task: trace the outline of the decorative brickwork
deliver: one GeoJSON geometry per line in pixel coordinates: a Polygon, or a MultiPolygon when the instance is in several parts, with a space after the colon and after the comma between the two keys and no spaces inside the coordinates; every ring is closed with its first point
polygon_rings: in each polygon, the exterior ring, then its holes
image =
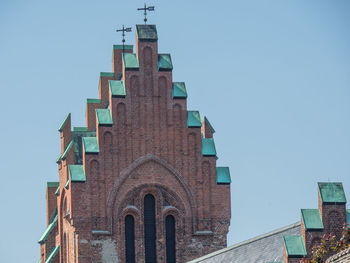
{"type": "MultiPolygon", "coordinates": [[[[151,194],[155,201],[155,245],[157,262],[166,262],[166,216],[171,215],[175,220],[175,246],[176,262],[185,262],[225,247],[230,218],[230,178],[218,185],[216,175],[216,154],[203,155],[202,148],[203,138],[212,138],[214,131],[207,118],[198,126],[188,127],[186,96],[173,97],[172,61],[169,54],[158,55],[157,31],[153,25],[138,25],[137,29],[136,54],[132,56],[132,48],[128,45],[123,56],[119,46],[114,46],[113,61],[113,73],[101,73],[99,89],[100,98],[96,100],[91,99],[87,101],[86,119],[86,130],[81,128],[71,131],[70,115],[60,128],[62,148],[61,154],[57,162],[59,170],[59,189],[48,190],[48,213],[57,206],[58,212],[58,219],[53,246],[60,246],[58,254],[54,259],[61,263],[72,262],[126,262],[126,237],[128,245],[134,237],[134,249],[130,247],[128,259],[132,260],[134,252],[135,262],[145,262],[144,197],[151,194]],[[134,229],[134,235],[129,231],[126,235],[125,220],[126,216],[132,216],[134,229]],[[112,93],[111,80],[116,81],[112,93]],[[97,139],[84,139],[81,143],[82,137],[93,137],[97,139]],[[119,93],[125,87],[125,95],[119,93]]],[[[41,263],[45,262],[47,256],[42,252],[41,263]]],[[[186,94],[184,84],[181,91],[186,94]]],[[[214,141],[211,146],[215,150],[214,141]]]]}

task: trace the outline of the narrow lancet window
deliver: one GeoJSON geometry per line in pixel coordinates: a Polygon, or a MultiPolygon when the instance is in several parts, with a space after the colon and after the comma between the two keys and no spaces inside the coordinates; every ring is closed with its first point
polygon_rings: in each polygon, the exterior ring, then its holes
{"type": "Polygon", "coordinates": [[[166,262],[169,263],[175,263],[176,261],[176,252],[175,225],[175,218],[171,215],[170,215],[166,216],[165,228],[166,230],[166,262]]]}
{"type": "Polygon", "coordinates": [[[145,262],[148,263],[156,263],[156,234],[155,213],[155,200],[153,196],[154,195],[149,194],[145,196],[144,201],[144,231],[145,253],[145,262]]]}
{"type": "Polygon", "coordinates": [[[135,263],[135,243],[134,224],[134,217],[130,215],[127,215],[125,218],[125,247],[126,259],[126,263],[135,263]]]}

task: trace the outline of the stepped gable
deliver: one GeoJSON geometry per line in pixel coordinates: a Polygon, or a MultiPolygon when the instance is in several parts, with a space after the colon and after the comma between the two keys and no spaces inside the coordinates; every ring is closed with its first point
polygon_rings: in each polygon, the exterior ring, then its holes
{"type": "MultiPolygon", "coordinates": [[[[228,167],[216,167],[217,154],[213,135],[215,131],[207,118],[201,119],[199,111],[187,109],[187,93],[185,83],[172,80],[173,61],[170,54],[158,54],[158,35],[155,25],[136,25],[136,47],[135,54],[132,45],[121,46],[113,45],[113,72],[101,72],[99,82],[99,98],[86,100],[86,127],[75,127],[71,130],[71,114],[66,117],[59,129],[61,141],[61,152],[57,160],[59,172],[59,183],[50,193],[48,205],[48,213],[57,207],[57,230],[50,232],[55,241],[50,247],[52,253],[41,253],[41,263],[49,259],[53,262],[173,262],[184,262],[225,247],[227,234],[231,216],[230,205],[230,175],[228,167]]],[[[42,239],[40,243],[43,251],[46,244],[42,239]]]]}

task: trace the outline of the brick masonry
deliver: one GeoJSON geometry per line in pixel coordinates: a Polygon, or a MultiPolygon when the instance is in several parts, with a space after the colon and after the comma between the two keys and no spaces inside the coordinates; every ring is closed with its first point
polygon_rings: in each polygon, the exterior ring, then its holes
{"type": "MultiPolygon", "coordinates": [[[[216,183],[216,156],[202,157],[202,137],[213,137],[212,131],[204,124],[203,128],[187,128],[187,106],[186,99],[172,99],[172,71],[158,71],[158,41],[147,41],[136,38],[136,52],[139,63],[139,70],[127,70],[122,62],[120,50],[114,50],[113,59],[113,69],[122,71],[122,78],[126,91],[126,98],[113,98],[108,87],[108,80],[117,78],[120,72],[114,72],[114,77],[100,77],[99,92],[101,103],[88,103],[86,113],[86,120],[89,131],[96,131],[99,147],[99,154],[83,154],[82,160],[86,176],[86,183],[71,182],[68,173],[68,165],[74,164],[74,147],[58,165],[60,190],[59,196],[55,196],[53,191],[48,192],[48,215],[53,208],[52,199],[55,198],[58,210],[58,220],[57,235],[52,238],[61,247],[56,262],[125,262],[124,218],[131,214],[135,220],[135,244],[136,262],[144,262],[143,197],[151,193],[156,199],[156,240],[157,262],[165,262],[166,257],[165,242],[165,217],[172,214],[175,218],[176,226],[176,262],[185,262],[225,247],[227,234],[231,216],[230,205],[230,185],[216,183]],[[105,107],[108,102],[113,121],[112,126],[102,126],[97,123],[95,109],[105,107]],[[64,188],[68,179],[70,187],[64,188]]],[[[62,154],[71,139],[70,117],[61,132],[62,154]]],[[[41,263],[45,262],[46,254],[42,252],[41,263]]],[[[45,250],[47,243],[42,245],[41,251],[45,250]]]]}

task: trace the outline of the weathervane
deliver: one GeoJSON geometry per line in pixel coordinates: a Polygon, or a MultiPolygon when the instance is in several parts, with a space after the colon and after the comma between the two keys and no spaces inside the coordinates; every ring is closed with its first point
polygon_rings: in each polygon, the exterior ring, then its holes
{"type": "Polygon", "coordinates": [[[123,52],[124,54],[124,50],[125,36],[125,32],[131,32],[132,28],[131,30],[131,27],[129,27],[125,28],[123,24],[123,26],[122,29],[117,29],[116,32],[122,32],[122,38],[123,36],[122,42],[123,48],[123,52]]]}
{"type": "Polygon", "coordinates": [[[147,3],[145,3],[143,8],[137,8],[137,10],[143,10],[144,12],[144,17],[145,15],[144,21],[146,25],[147,22],[147,11],[155,11],[155,7],[153,6],[148,6],[147,8],[146,4],[147,3]]]}

